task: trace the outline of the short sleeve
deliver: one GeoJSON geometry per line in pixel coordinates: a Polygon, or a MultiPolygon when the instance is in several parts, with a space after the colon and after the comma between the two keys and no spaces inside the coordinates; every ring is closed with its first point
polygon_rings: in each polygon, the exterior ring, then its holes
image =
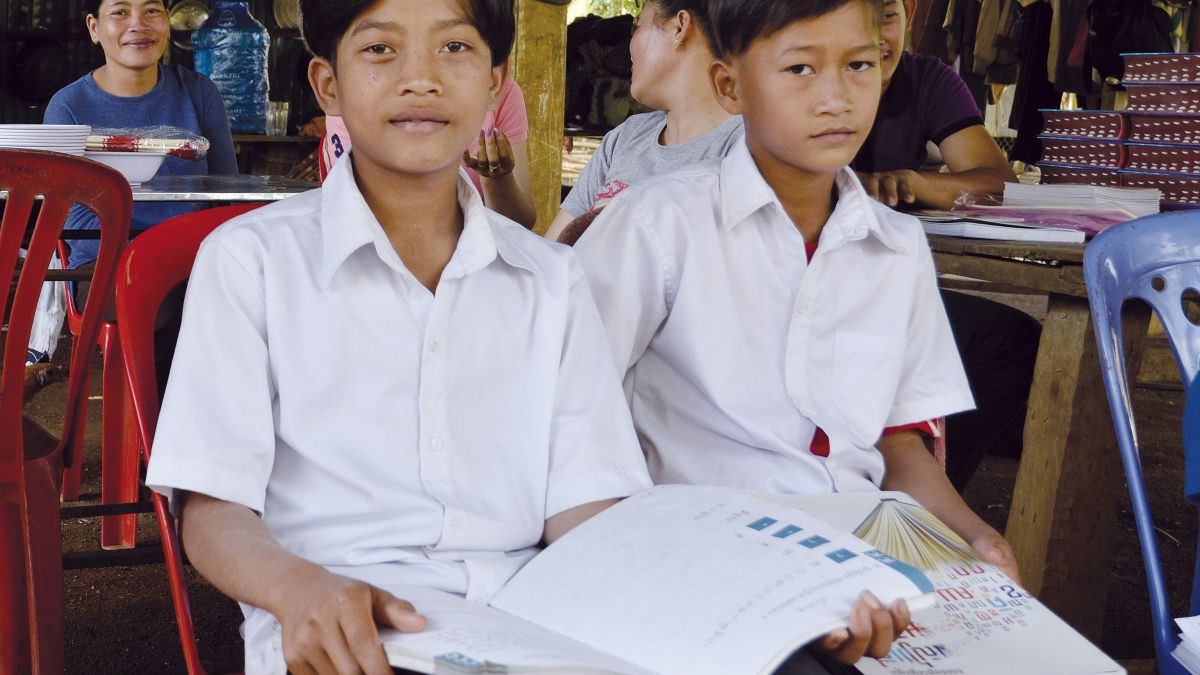
{"type": "Polygon", "coordinates": [[[968,127],[983,123],[982,117],[973,97],[963,80],[953,69],[931,56],[926,62],[929,66],[923,70],[925,74],[915,73],[921,94],[918,99],[924,104],[927,135],[937,145],[954,133],[968,127]]]}
{"type": "Polygon", "coordinates": [[[931,252],[922,236],[918,245],[917,277],[914,288],[915,296],[912,312],[910,316],[901,376],[893,407],[885,423],[885,427],[896,427],[929,420],[974,408],[974,402],[961,360],[937,286],[936,273],[931,252]]]}
{"type": "Polygon", "coordinates": [[[652,486],[647,469],[605,338],[603,327],[582,271],[572,259],[573,276],[551,426],[550,464],[547,489],[546,518],[580,505],[604,499],[625,497],[652,486]]]}
{"type": "Polygon", "coordinates": [[[43,124],[65,124],[69,125],[78,124],[78,121],[74,112],[66,102],[64,93],[61,90],[52,97],[45,110],[43,117],[43,124]]]}
{"type": "Polygon", "coordinates": [[[207,159],[209,174],[221,175],[238,174],[238,167],[230,125],[224,104],[216,87],[208,78],[201,74],[197,74],[199,94],[202,98],[203,119],[201,121],[202,134],[209,140],[210,144],[207,159]]]}
{"type": "Polygon", "coordinates": [[[496,112],[495,127],[500,129],[512,144],[522,143],[528,140],[529,128],[526,105],[522,91],[517,83],[510,77],[502,89],[496,112]]]}
{"type": "Polygon", "coordinates": [[[588,276],[589,283],[607,335],[618,374],[623,378],[639,359],[669,314],[668,296],[672,285],[669,280],[674,274],[674,264],[653,232],[638,221],[639,192],[626,192],[604,209],[579,240],[574,248],[588,276]]]}
{"type": "Polygon", "coordinates": [[[580,216],[591,210],[602,187],[608,179],[609,168],[623,127],[619,126],[605,135],[599,147],[582,170],[576,183],[562,203],[561,209],[576,217],[580,216]]]}
{"type": "Polygon", "coordinates": [[[224,241],[210,239],[201,247],[188,284],[181,328],[146,475],[147,486],[173,499],[175,489],[201,493],[262,512],[275,454],[275,440],[273,406],[274,388],[270,375],[262,271],[236,256],[224,241]]]}

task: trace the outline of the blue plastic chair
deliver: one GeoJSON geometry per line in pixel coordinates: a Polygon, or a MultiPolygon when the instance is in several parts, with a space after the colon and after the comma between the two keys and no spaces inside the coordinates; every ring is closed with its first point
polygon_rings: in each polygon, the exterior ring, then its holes
{"type": "MultiPolygon", "coordinates": [[[[1084,271],[1104,382],[1129,489],[1149,587],[1158,670],[1163,675],[1187,675],[1183,667],[1170,654],[1178,642],[1167,595],[1139,457],[1124,350],[1121,310],[1127,300],[1136,299],[1146,302],[1158,316],[1172,345],[1185,386],[1191,389],[1200,366],[1200,326],[1193,324],[1184,312],[1183,295],[1190,289],[1200,292],[1200,211],[1178,211],[1140,218],[1113,227],[1095,237],[1084,253],[1084,271]]],[[[1197,613],[1197,577],[1193,577],[1192,614],[1197,613]]],[[[1189,484],[1188,493],[1200,494],[1200,480],[1189,484]]],[[[1199,397],[1189,397],[1189,406],[1200,407],[1199,397]]],[[[1200,472],[1192,461],[1188,477],[1200,472]]]]}

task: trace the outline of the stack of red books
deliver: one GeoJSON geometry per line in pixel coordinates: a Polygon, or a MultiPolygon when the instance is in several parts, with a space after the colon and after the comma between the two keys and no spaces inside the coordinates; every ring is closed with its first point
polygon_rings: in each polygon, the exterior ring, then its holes
{"type": "Polygon", "coordinates": [[[1200,206],[1200,53],[1181,54],[1125,54],[1125,85],[1129,103],[1124,111],[1044,111],[1042,175],[1046,183],[1083,183],[1157,188],[1163,191],[1164,206],[1200,206]]]}

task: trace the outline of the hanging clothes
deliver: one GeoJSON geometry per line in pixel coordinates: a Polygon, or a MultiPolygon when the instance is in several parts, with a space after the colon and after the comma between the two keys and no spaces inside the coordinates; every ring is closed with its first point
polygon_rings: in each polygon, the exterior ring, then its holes
{"type": "Polygon", "coordinates": [[[1166,12],[1154,6],[1151,0],[1092,0],[1090,15],[1091,37],[1087,50],[1092,66],[1096,68],[1102,79],[1111,77],[1120,80],[1123,74],[1123,64],[1122,53],[1160,53],[1173,51],[1171,19],[1166,12]]]}
{"type": "Polygon", "coordinates": [[[1081,94],[1095,93],[1099,88],[1092,85],[1091,68],[1085,66],[1082,59],[1078,65],[1072,65],[1070,58],[1082,26],[1086,36],[1087,15],[1089,0],[1054,0],[1054,20],[1051,32],[1051,44],[1047,66],[1051,81],[1060,91],[1081,94]]]}
{"type": "Polygon", "coordinates": [[[1047,2],[1035,1],[1030,3],[1021,3],[1018,12],[1021,73],[1016,86],[1012,111],[1008,126],[1017,131],[1017,137],[1009,156],[1009,160],[1017,160],[1032,164],[1040,161],[1042,153],[1041,143],[1037,138],[1043,128],[1043,119],[1039,109],[1058,107],[1060,94],[1048,80],[1047,66],[1052,14],[1052,8],[1047,2]]]}
{"type": "Polygon", "coordinates": [[[947,56],[945,33],[942,28],[945,18],[949,0],[916,0],[913,12],[910,37],[912,50],[921,54],[934,56],[948,63],[951,61],[947,56]]]}

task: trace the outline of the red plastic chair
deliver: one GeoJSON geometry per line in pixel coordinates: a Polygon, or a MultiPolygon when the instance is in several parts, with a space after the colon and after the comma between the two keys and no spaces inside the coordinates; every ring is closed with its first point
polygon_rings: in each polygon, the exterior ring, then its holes
{"type": "MultiPolygon", "coordinates": [[[[102,472],[102,503],[107,505],[137,502],[139,485],[137,436],[123,369],[123,361],[117,336],[117,324],[106,321],[101,325],[98,340],[103,365],[102,374],[101,440],[102,472]]],[[[136,515],[101,516],[101,547],[107,549],[132,549],[136,543],[136,515]]],[[[78,500],[83,461],[78,461],[65,471],[61,497],[64,502],[78,500]]],[[[67,324],[72,335],[78,339],[83,317],[76,307],[73,294],[67,293],[67,324]]],[[[69,257],[65,244],[59,242],[58,253],[64,267],[68,267],[69,257]]],[[[81,432],[75,439],[74,456],[82,457],[84,437],[81,432]]]]}
{"type": "MultiPolygon", "coordinates": [[[[154,353],[154,330],[157,313],[167,293],[188,278],[201,241],[215,228],[231,218],[256,208],[262,204],[240,204],[189,213],[168,220],[143,233],[129,245],[121,261],[119,278],[115,289],[117,322],[121,327],[119,337],[124,356],[127,382],[144,459],[149,460],[160,404],[157,387],[154,353]]],[[[165,498],[156,492],[151,494],[159,527],[181,641],[188,673],[204,673],[197,649],[184,577],[180,546],[173,518],[165,498]]]]}
{"type": "Polygon", "coordinates": [[[132,206],[131,188],[119,172],[95,162],[63,154],[20,150],[0,150],[0,190],[8,192],[0,227],[0,275],[11,280],[20,270],[15,292],[9,292],[8,326],[0,382],[0,511],[0,673],[62,673],[64,666],[62,563],[59,503],[62,469],[80,460],[71,451],[74,437],[82,431],[86,408],[89,365],[116,271],[116,263],[127,240],[132,206]],[[80,339],[73,344],[62,438],[48,449],[26,448],[23,408],[24,356],[41,287],[71,204],[84,204],[96,213],[101,224],[100,248],[87,305],[80,327],[80,339]],[[39,194],[42,198],[23,265],[18,266],[19,254],[39,194]]]}

